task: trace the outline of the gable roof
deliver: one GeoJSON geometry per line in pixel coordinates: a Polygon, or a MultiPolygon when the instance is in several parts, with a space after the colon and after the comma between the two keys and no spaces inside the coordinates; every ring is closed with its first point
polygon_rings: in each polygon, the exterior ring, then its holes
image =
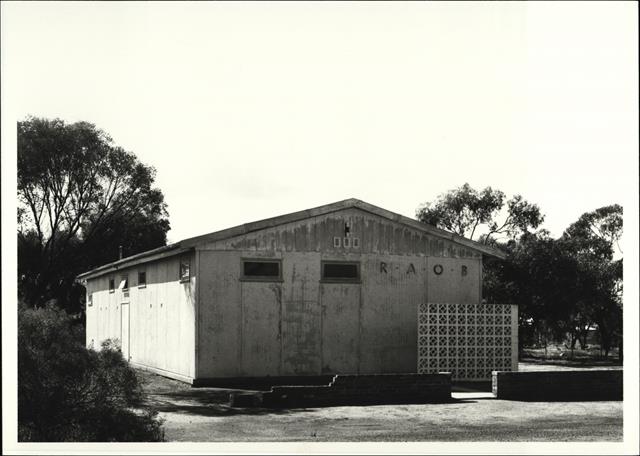
{"type": "Polygon", "coordinates": [[[199,236],[188,238],[172,244],[144,252],[101,266],[77,276],[77,279],[83,279],[104,274],[125,267],[183,253],[192,250],[196,245],[204,243],[218,241],[277,226],[351,208],[356,208],[423,232],[470,248],[489,256],[504,259],[506,255],[500,250],[418,221],[370,204],[354,198],[353,198],[313,208],[239,225],[234,227],[199,236]]]}

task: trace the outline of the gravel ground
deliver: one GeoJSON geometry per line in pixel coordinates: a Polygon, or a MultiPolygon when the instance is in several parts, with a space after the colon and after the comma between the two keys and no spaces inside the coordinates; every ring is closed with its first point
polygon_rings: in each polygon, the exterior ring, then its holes
{"type": "MultiPolygon", "coordinates": [[[[229,390],[217,388],[194,388],[179,382],[141,371],[144,387],[149,395],[149,406],[160,411],[160,416],[165,419],[165,436],[168,441],[212,442],[217,441],[544,441],[622,441],[622,402],[525,402],[497,400],[485,392],[453,393],[454,402],[445,404],[426,404],[336,407],[281,410],[254,408],[231,408],[226,404],[229,390]]],[[[539,364],[523,363],[520,370],[542,370],[539,364]]],[[[559,369],[555,366],[544,370],[559,369]]]]}

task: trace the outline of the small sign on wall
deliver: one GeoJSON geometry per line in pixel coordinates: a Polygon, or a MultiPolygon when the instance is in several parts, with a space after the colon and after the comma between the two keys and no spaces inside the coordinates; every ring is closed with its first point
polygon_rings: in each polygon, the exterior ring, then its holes
{"type": "Polygon", "coordinates": [[[346,248],[360,248],[360,242],[358,237],[353,237],[347,236],[343,238],[339,237],[333,237],[333,248],[339,248],[343,247],[346,248]]]}

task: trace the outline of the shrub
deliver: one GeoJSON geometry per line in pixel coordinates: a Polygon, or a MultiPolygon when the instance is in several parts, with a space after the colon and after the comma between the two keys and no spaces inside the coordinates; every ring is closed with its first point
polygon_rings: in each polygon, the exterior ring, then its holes
{"type": "Polygon", "coordinates": [[[64,311],[51,306],[31,310],[21,305],[18,312],[18,440],[24,441],[163,441],[163,431],[156,412],[135,410],[142,406],[144,396],[134,370],[130,367],[113,341],[106,341],[99,352],[85,348],[79,333],[81,329],[73,326],[69,316],[64,311]]]}

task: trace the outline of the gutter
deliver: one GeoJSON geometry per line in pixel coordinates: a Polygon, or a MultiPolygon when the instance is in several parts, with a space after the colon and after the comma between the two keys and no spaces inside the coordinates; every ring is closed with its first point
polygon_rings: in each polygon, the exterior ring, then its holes
{"type": "Polygon", "coordinates": [[[118,270],[123,268],[158,259],[183,253],[192,250],[192,247],[181,247],[181,243],[179,242],[134,255],[100,266],[92,270],[79,274],[76,278],[77,281],[81,281],[118,270]]]}

